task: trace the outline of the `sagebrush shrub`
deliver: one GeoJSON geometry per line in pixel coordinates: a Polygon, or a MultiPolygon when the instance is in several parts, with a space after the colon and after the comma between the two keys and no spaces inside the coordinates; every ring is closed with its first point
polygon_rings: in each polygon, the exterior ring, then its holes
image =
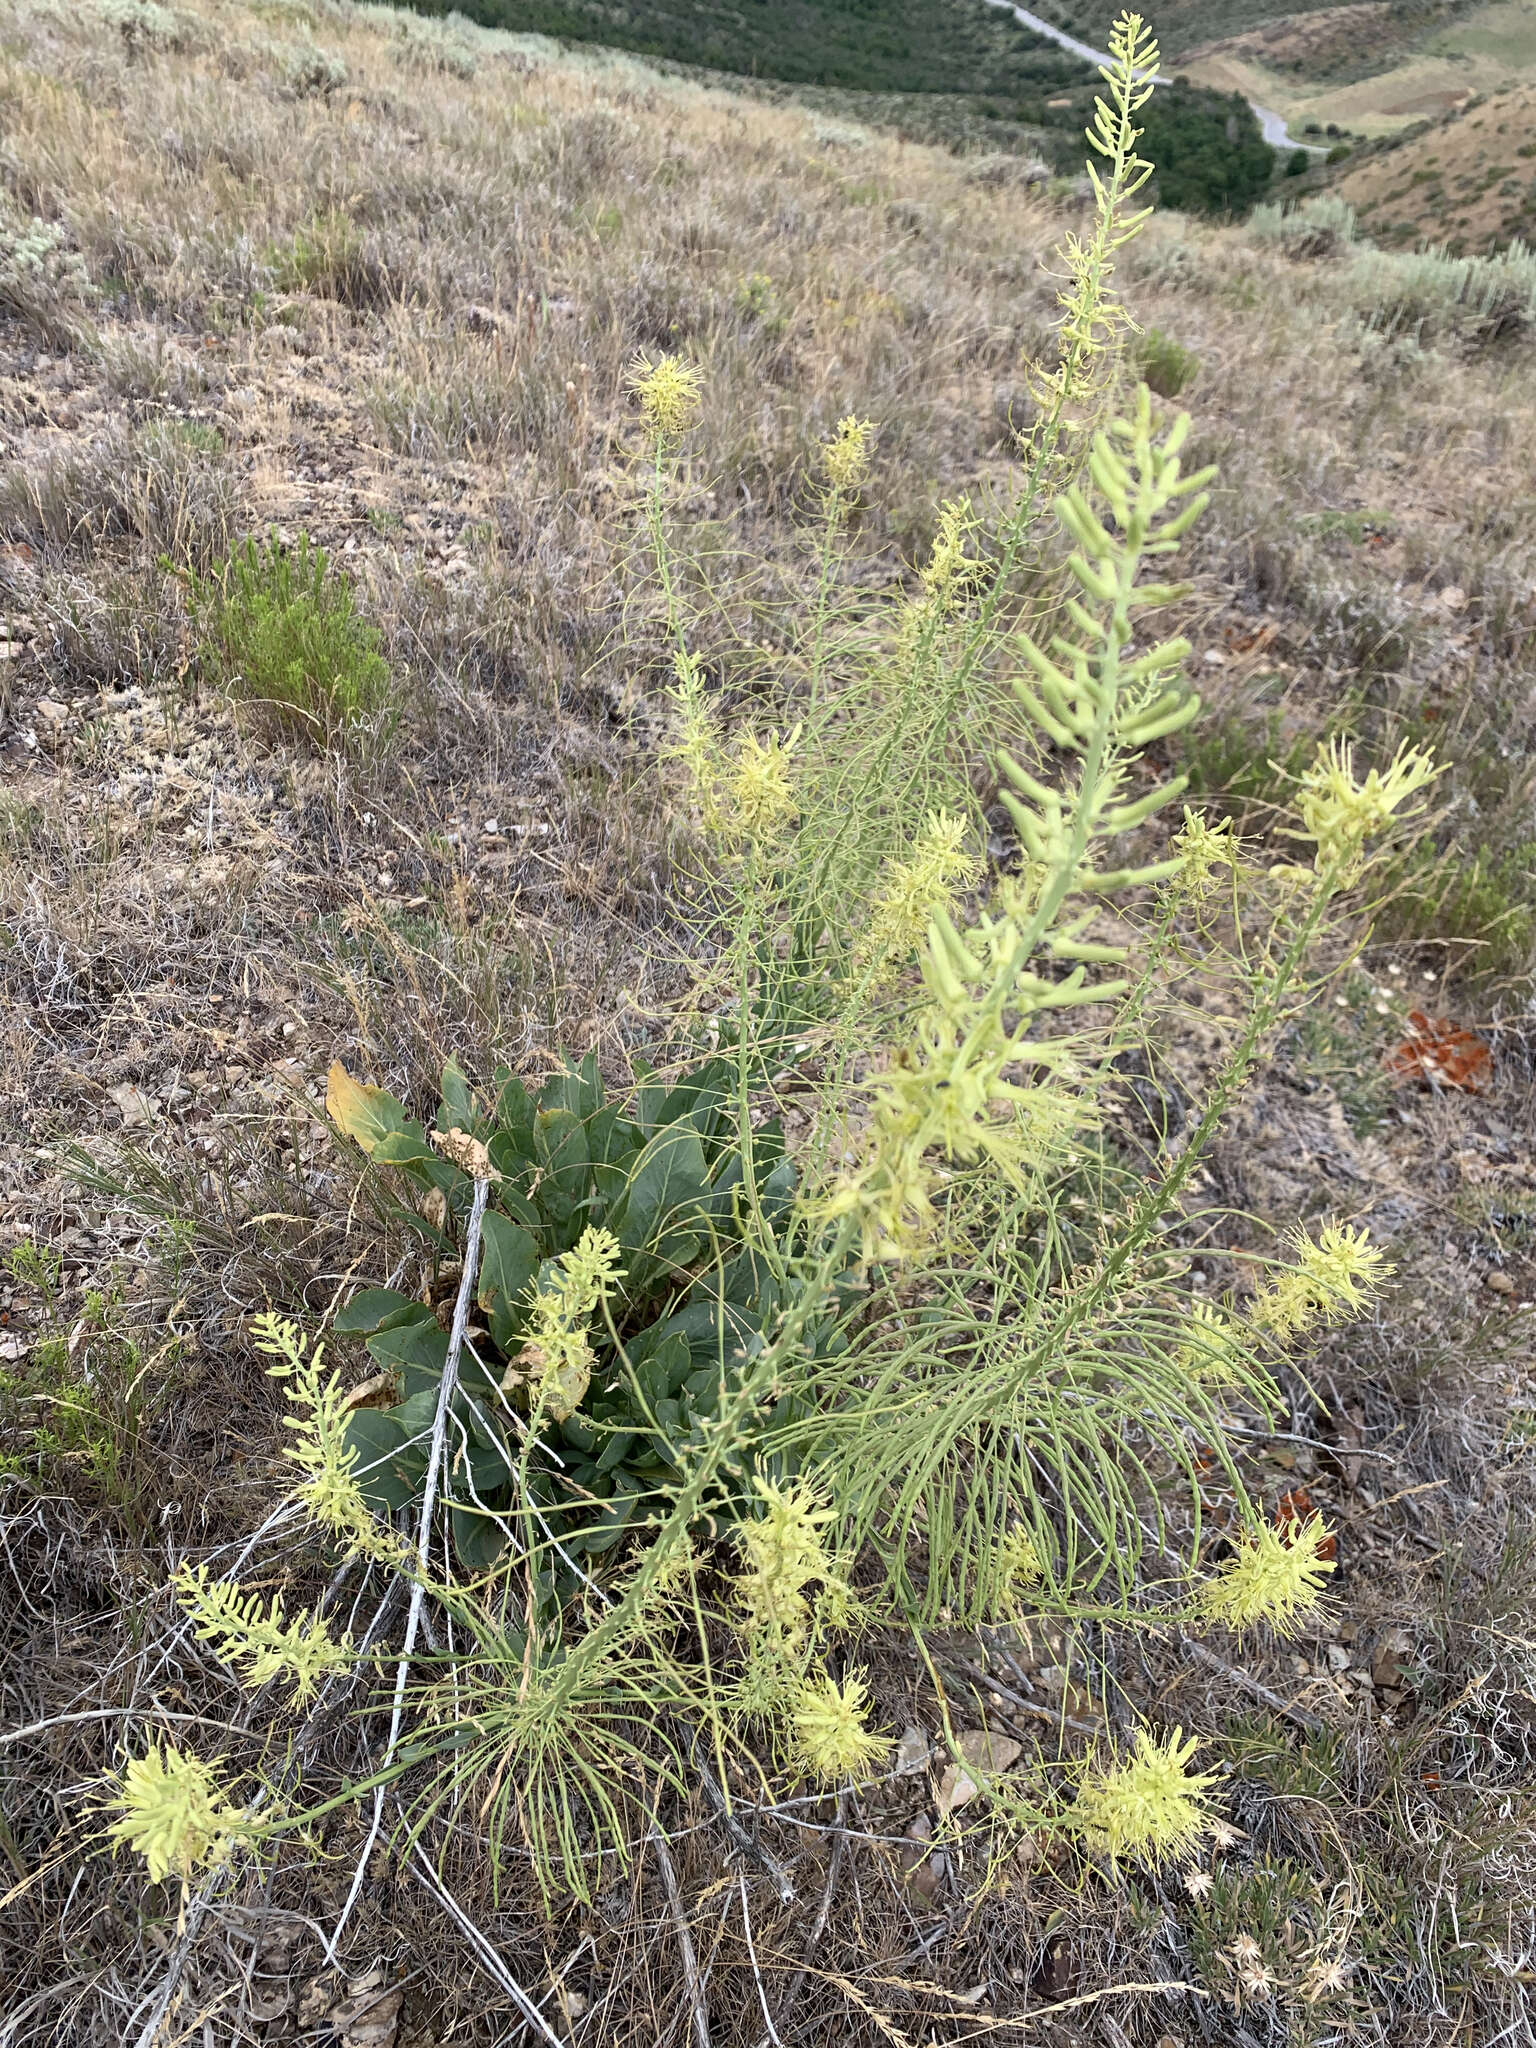
{"type": "Polygon", "coordinates": [[[371,742],[388,739],[398,716],[390,671],[379,649],[379,632],[359,614],[351,578],[331,569],[326,552],[303,534],[291,548],[272,535],[264,545],[252,538],[207,578],[188,578],[201,658],[214,681],[236,701],[322,744],[333,740],[371,742]]]}
{"type": "Polygon", "coordinates": [[[21,321],[47,346],[77,347],[92,337],[88,309],[96,296],[83,257],[70,247],[66,232],[59,222],[41,220],[15,221],[0,208],[0,315],[21,321]]]}

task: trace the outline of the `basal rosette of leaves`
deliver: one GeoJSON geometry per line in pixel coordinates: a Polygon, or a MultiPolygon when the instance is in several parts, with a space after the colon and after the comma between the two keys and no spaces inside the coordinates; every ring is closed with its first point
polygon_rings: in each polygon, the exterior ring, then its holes
{"type": "MultiPolygon", "coordinates": [[[[455,1064],[444,1070],[438,1132],[459,1130],[484,1143],[493,1169],[471,1322],[452,1410],[446,1498],[458,1561],[472,1571],[488,1567],[515,1536],[547,1556],[547,1589],[561,1598],[577,1584],[576,1556],[600,1552],[665,1510],[692,1450],[795,1293],[800,1234],[790,1215],[796,1175],[776,1119],[752,1128],[743,1156],[735,1063],[710,1057],[668,1083],[644,1073],[624,1104],[610,1101],[592,1055],[530,1092],[506,1069],[497,1069],[491,1105],[482,1105],[455,1064]],[[591,1227],[608,1231],[620,1247],[616,1283],[586,1330],[592,1369],[573,1408],[539,1395],[534,1303],[558,1281],[561,1261],[591,1227]]],[[[449,1343],[445,1307],[383,1287],[367,1287],[337,1314],[335,1335],[363,1337],[375,1365],[392,1377],[393,1404],[356,1409],[347,1427],[361,1487],[376,1509],[395,1512],[420,1498],[449,1343]]],[[[437,1261],[458,1261],[474,1185],[387,1090],[362,1085],[333,1067],[327,1108],[391,1189],[393,1215],[437,1261]]],[[[812,1360],[841,1351],[837,1297],[806,1337],[812,1360]]],[[[750,1429],[734,1452],[727,1490],[742,1488],[764,1464],[750,1429]]],[[[761,1411],[763,1434],[787,1420],[785,1396],[761,1411]]]]}

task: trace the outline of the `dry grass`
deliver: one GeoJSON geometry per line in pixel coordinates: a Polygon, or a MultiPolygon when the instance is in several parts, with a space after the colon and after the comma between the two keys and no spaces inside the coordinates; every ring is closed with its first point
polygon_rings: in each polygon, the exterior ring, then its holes
{"type": "MultiPolygon", "coordinates": [[[[53,1389],[29,1381],[51,1323],[27,1261],[5,1311],[22,1350],[6,1404],[7,1722],[77,1715],[12,1748],[0,1848],[23,1889],[9,1909],[3,2048],[134,2041],[175,1940],[176,1908],[82,1842],[78,1791],[119,1758],[122,1730],[202,1714],[238,1769],[259,1754],[264,1715],[173,1624],[164,1584],[176,1559],[242,1542],[274,1498],[272,1396],[242,1333],[266,1301],[321,1313],[353,1276],[383,1277],[395,1252],[318,1123],[321,1077],[332,1056],[422,1100],[446,1055],[540,1070],[558,1045],[595,1048],[614,1073],[688,979],[670,923],[670,822],[651,778],[663,640],[635,560],[638,444],[622,381],[636,351],[679,347],[701,362],[708,399],[685,502],[718,593],[704,651],[725,669],[805,587],[805,451],[850,409],[881,423],[858,573],[887,578],[927,540],[937,498],[997,483],[1055,291],[1041,259],[1075,213],[967,162],[604,60],[347,7],[183,7],[128,31],[107,11],[17,4],[0,30],[3,181],[12,215],[59,222],[90,283],[89,334],[0,319],[0,580],[9,717],[0,741],[0,1088],[10,1123],[0,1165],[5,1245],[51,1244],[63,1261],[55,1320],[91,1364],[85,1420],[39,1451],[53,1389]],[[354,575],[389,656],[404,716],[391,758],[363,765],[245,733],[193,665],[177,573],[270,526],[311,533],[354,575]],[[80,1143],[119,1184],[84,1188],[66,1150],[80,1143]]],[[[1156,1642],[1103,1678],[1097,1641],[935,1642],[956,1727],[985,1719],[1031,1741],[1149,1704],[1226,1745],[1243,1836],[1210,1894],[1080,1879],[1066,1860],[974,1834],[934,1846],[927,1765],[833,1814],[814,1804],[760,1822],[798,1889],[789,1908],[698,1799],[667,1812],[715,2043],[766,2037],[753,1954],[782,2041],[1021,2039],[1104,2043],[1528,2041],[1528,1881],[1530,1385],[1518,1306],[1536,1287],[1524,992],[1446,979],[1480,940],[1434,929],[1365,954],[1342,1007],[1286,1049],[1212,1166],[1218,1194],[1255,1219],[1340,1208],[1394,1236],[1404,1272],[1392,1311],[1296,1385],[1290,1436],[1253,1446],[1259,1493],[1306,1485],[1342,1534],[1337,1623],[1210,1668],[1156,1642]],[[1504,1034],[1490,1099],[1391,1094],[1378,1067],[1408,994],[1504,1034]],[[1339,1932],[1353,1988],[1313,2008],[1298,1993],[1234,2008],[1231,1943],[1249,1932],[1285,1951],[1287,1925],[1339,1932]],[[1038,2009],[1117,1984],[1172,1981],[1202,1994],[1117,1995],[1049,2017],[1038,2009]],[[1323,1725],[1312,1732],[1256,1701],[1255,1682],[1323,1725]]],[[[1532,759],[1536,422],[1528,345],[1386,351],[1362,327],[1340,263],[1167,219],[1134,259],[1136,312],[1194,354],[1198,452],[1224,465],[1184,620],[1236,754],[1193,764],[1258,825],[1286,793],[1266,759],[1345,720],[1374,745],[1434,734],[1451,760],[1442,847],[1506,849],[1519,838],[1532,759]]],[[[411,1862],[378,1858],[342,1961],[355,1981],[378,1954],[404,1995],[392,2033],[344,2032],[318,1943],[362,1837],[338,1817],[318,1869],[296,1854],[270,1888],[201,1922],[171,2039],[500,2042],[520,2024],[494,1974],[411,1862]]],[[[498,1902],[476,1841],[446,1845],[443,1877],[571,2044],[698,2039],[656,1856],[590,1914],[545,1911],[513,1873],[498,1902]]],[[[929,1674],[874,1645],[873,1680],[887,1726],[940,1727],[929,1674]]],[[[313,1737],[317,1786],[363,1753],[342,1715],[313,1737]]],[[[276,1556],[295,1598],[323,1580],[303,1547],[276,1556]]],[[[1192,1252],[1218,1284],[1228,1237],[1192,1252]]]]}

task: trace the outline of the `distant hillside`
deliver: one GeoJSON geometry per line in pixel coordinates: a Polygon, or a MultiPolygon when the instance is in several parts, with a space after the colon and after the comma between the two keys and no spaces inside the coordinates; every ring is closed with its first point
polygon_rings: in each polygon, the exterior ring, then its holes
{"type": "Polygon", "coordinates": [[[1172,66],[1213,89],[1236,90],[1283,113],[1296,133],[1333,124],[1355,138],[1406,134],[1425,121],[1464,110],[1474,99],[1529,81],[1536,84],[1536,0],[1344,0],[1344,4],[1289,12],[1268,8],[1268,19],[1248,21],[1244,1],[1216,6],[1205,0],[1175,0],[1158,22],[1172,66]],[[1183,31],[1205,22],[1206,39],[1190,42],[1183,31]]]}
{"type": "MultiPolygon", "coordinates": [[[[963,94],[986,97],[1009,109],[1085,83],[1094,73],[1083,63],[981,0],[778,0],[570,0],[461,0],[459,10],[484,25],[616,47],[649,57],[794,83],[886,93],[963,94]]],[[[426,0],[422,11],[445,12],[448,5],[426,0]]]]}
{"type": "MultiPolygon", "coordinates": [[[[982,0],[684,0],[459,0],[459,10],[486,26],[609,46],[705,72],[750,77],[760,89],[783,86],[817,97],[850,96],[834,109],[918,139],[1006,150],[1033,147],[1059,171],[1076,173],[1099,82],[1097,71],[982,0]]],[[[1159,99],[1150,116],[1145,148],[1158,166],[1158,195],[1164,204],[1190,211],[1242,214],[1269,188],[1275,160],[1242,96],[1183,83],[1159,99]]],[[[414,0],[420,12],[445,13],[449,0],[414,0]]],[[[1104,11],[1093,26],[1100,35],[1111,15],[1104,11]]]]}
{"type": "MultiPolygon", "coordinates": [[[[1290,0],[1165,0],[1150,13],[1166,58],[1177,61],[1192,57],[1217,40],[1279,47],[1288,63],[1292,52],[1311,53],[1326,67],[1376,62],[1418,35],[1467,11],[1472,0],[1318,0],[1298,6],[1290,0]]],[[[1031,11],[1079,35],[1101,32],[1107,15],[1096,0],[1040,0],[1031,11]]],[[[1309,67],[1308,76],[1322,75],[1322,71],[1309,67]]]]}
{"type": "Polygon", "coordinates": [[[1521,83],[1395,139],[1343,170],[1333,188],[1356,208],[1362,229],[1380,243],[1444,243],[1459,253],[1483,253],[1518,239],[1536,242],[1536,83],[1521,83]]]}

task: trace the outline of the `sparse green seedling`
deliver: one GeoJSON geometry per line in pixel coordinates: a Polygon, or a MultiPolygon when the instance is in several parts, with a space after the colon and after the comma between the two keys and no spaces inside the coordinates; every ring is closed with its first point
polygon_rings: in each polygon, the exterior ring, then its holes
{"type": "Polygon", "coordinates": [[[358,612],[353,584],[346,573],[332,570],[326,552],[303,534],[291,548],[273,534],[264,545],[252,538],[208,579],[188,578],[201,658],[212,679],[238,703],[321,744],[340,743],[375,748],[391,737],[398,715],[390,671],[379,649],[379,633],[358,612]]]}

